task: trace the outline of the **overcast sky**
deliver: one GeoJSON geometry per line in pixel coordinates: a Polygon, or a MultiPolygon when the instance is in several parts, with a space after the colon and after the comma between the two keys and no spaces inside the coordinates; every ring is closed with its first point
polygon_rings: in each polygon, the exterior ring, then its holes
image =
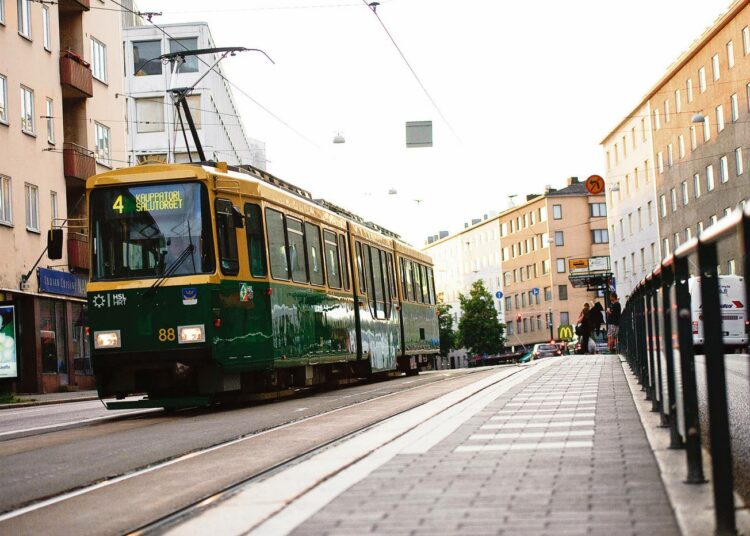
{"type": "Polygon", "coordinates": [[[267,143],[268,171],[397,232],[414,245],[422,246],[427,235],[460,229],[466,220],[508,207],[508,196],[540,192],[546,185],[561,186],[567,177],[605,174],[600,140],[635,107],[672,62],[729,6],[729,0],[587,0],[526,2],[498,0],[381,0],[377,12],[441,111],[434,108],[369,8],[354,0],[138,0],[139,10],[164,12],[154,23],[208,21],[217,46],[240,46],[263,49],[276,62],[274,66],[260,55],[247,53],[225,60],[222,67],[231,80],[288,125],[274,118],[246,96],[234,92],[248,135],[267,143]],[[433,148],[405,149],[405,121],[433,120],[434,144],[433,148]],[[346,144],[331,144],[338,131],[346,137],[346,144]]]}

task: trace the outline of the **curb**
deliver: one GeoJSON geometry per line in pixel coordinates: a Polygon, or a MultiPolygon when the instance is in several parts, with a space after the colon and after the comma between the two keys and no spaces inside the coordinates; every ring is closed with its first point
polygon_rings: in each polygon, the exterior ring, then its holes
{"type": "Polygon", "coordinates": [[[43,400],[19,402],[17,403],[0,404],[0,411],[10,409],[49,405],[53,405],[74,402],[98,400],[100,399],[96,396],[81,396],[77,397],[64,398],[53,400],[43,400]]]}

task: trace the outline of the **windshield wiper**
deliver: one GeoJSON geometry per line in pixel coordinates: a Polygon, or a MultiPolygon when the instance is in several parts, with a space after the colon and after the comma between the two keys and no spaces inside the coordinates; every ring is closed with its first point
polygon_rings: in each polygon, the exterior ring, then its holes
{"type": "Polygon", "coordinates": [[[191,242],[168,267],[160,278],[158,278],[144,294],[144,297],[148,297],[155,293],[157,288],[162,285],[165,280],[171,276],[188,257],[192,257],[195,247],[191,242]]]}

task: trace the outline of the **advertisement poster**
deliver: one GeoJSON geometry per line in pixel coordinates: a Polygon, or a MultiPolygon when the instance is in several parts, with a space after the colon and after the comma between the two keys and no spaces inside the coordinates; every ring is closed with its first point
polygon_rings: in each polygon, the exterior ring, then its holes
{"type": "Polygon", "coordinates": [[[17,377],[17,364],[15,318],[15,305],[10,305],[0,304],[0,379],[5,378],[13,378],[17,377]]]}

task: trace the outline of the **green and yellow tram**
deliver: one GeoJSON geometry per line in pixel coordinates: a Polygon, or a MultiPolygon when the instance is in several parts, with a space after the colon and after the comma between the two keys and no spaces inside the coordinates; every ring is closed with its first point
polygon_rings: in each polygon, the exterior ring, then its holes
{"type": "Polygon", "coordinates": [[[146,164],[93,176],[87,182],[91,252],[91,272],[88,286],[89,322],[93,365],[100,398],[147,395],[136,402],[109,402],[108,407],[168,407],[191,406],[245,398],[262,393],[396,371],[415,373],[440,351],[431,259],[401,241],[396,235],[330,203],[313,199],[310,193],[254,168],[230,168],[224,163],[197,164],[146,164]]]}

